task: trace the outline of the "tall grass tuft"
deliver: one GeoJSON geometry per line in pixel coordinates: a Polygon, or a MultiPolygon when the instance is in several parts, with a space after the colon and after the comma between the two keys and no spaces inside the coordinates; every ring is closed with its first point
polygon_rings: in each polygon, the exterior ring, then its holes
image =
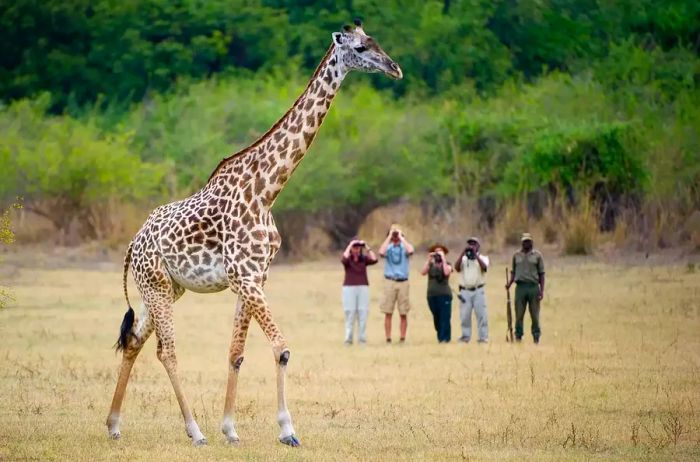
{"type": "Polygon", "coordinates": [[[590,255],[594,250],[600,234],[598,223],[598,217],[594,207],[589,201],[584,201],[574,207],[569,208],[564,215],[564,228],[562,229],[563,245],[563,253],[569,255],[590,255]]]}
{"type": "Polygon", "coordinates": [[[505,246],[519,246],[522,232],[529,232],[530,222],[526,204],[524,200],[517,200],[506,205],[502,211],[501,216],[496,225],[496,232],[505,246]]]}

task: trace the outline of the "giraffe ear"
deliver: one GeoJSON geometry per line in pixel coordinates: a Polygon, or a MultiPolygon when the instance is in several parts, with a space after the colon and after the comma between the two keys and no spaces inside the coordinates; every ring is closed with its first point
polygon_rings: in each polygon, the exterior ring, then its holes
{"type": "Polygon", "coordinates": [[[332,35],[334,42],[339,45],[343,44],[344,39],[342,34],[338,32],[333,32],[332,35]]]}

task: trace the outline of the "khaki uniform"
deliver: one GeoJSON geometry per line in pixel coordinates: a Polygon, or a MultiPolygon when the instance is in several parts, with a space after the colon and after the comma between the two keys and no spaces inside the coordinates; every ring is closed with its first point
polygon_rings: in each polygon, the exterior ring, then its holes
{"type": "MultiPolygon", "coordinates": [[[[462,334],[460,340],[466,342],[470,341],[472,334],[472,310],[475,313],[477,322],[479,342],[488,342],[488,316],[484,285],[486,273],[476,260],[470,260],[464,255],[461,261],[461,271],[462,283],[460,286],[460,314],[462,334]]],[[[486,266],[488,268],[490,262],[488,256],[480,255],[486,266]]]]}
{"type": "Polygon", "coordinates": [[[512,270],[514,274],[514,279],[517,285],[515,292],[515,310],[516,314],[515,335],[518,340],[523,336],[523,324],[526,307],[529,307],[532,323],[531,330],[534,340],[538,341],[541,334],[539,319],[540,306],[539,293],[539,276],[545,272],[543,257],[539,251],[533,249],[527,254],[521,251],[515,253],[512,260],[512,270]]]}

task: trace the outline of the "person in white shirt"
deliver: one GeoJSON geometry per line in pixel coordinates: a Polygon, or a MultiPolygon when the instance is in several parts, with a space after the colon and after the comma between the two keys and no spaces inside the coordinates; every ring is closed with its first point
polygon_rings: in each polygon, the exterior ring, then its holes
{"type": "Polygon", "coordinates": [[[471,338],[471,326],[472,310],[476,315],[478,334],[478,343],[488,343],[488,315],[484,289],[485,277],[489,264],[488,257],[480,254],[480,240],[476,237],[470,237],[467,241],[467,246],[457,259],[454,265],[454,269],[461,274],[461,283],[459,287],[460,311],[462,334],[458,341],[468,343],[471,338]]]}

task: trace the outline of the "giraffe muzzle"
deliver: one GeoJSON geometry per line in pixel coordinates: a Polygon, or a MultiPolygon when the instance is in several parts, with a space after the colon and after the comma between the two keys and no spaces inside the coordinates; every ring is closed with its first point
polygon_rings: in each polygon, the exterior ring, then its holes
{"type": "Polygon", "coordinates": [[[389,71],[388,69],[385,73],[393,79],[397,80],[401,80],[403,78],[403,74],[401,69],[398,64],[394,62],[390,62],[389,67],[389,71]]]}

